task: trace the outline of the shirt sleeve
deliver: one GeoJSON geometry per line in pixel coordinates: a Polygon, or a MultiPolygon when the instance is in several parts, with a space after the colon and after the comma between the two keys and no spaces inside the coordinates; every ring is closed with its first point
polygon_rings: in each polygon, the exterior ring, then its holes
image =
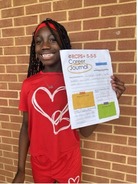
{"type": "Polygon", "coordinates": [[[28,97],[27,93],[28,95],[27,91],[28,87],[27,89],[27,83],[24,81],[22,85],[22,86],[20,94],[19,108],[19,110],[24,111],[26,111],[27,113],[28,109],[28,104],[27,102],[28,100],[27,101],[28,97]]]}

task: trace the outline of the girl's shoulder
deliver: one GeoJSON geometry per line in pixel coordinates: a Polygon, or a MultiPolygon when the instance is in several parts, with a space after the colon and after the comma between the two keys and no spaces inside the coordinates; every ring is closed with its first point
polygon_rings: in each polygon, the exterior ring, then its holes
{"type": "Polygon", "coordinates": [[[27,78],[22,82],[24,83],[30,83],[34,82],[41,77],[40,71],[39,73],[33,75],[27,78]]]}

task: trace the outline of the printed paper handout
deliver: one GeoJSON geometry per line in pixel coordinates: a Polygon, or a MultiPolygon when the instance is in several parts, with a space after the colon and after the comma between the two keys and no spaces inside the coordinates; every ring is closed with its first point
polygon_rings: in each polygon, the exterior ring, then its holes
{"type": "Polygon", "coordinates": [[[83,50],[71,49],[69,50],[61,50],[60,53],[63,72],[66,88],[68,100],[69,109],[71,124],[71,128],[74,129],[105,122],[118,118],[120,112],[117,98],[115,93],[111,86],[111,77],[113,74],[110,55],[108,50],[83,50]]]}

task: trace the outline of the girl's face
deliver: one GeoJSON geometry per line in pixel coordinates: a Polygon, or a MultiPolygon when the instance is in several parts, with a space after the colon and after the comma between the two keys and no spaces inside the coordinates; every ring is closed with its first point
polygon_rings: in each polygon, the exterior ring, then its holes
{"type": "MultiPolygon", "coordinates": [[[[61,71],[61,65],[60,56],[60,52],[59,54],[60,47],[57,42],[54,36],[50,31],[47,26],[42,28],[36,33],[35,38],[35,51],[39,60],[43,63],[44,67],[44,71],[61,71]]],[[[57,37],[59,43],[61,43],[60,40],[59,36],[57,32],[53,30],[57,37]]]]}

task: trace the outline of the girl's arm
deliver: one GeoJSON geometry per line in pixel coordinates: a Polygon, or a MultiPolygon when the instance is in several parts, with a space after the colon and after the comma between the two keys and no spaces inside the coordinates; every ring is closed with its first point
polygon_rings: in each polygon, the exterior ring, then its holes
{"type": "Polygon", "coordinates": [[[22,126],[20,131],[19,142],[18,164],[17,172],[13,180],[13,183],[23,183],[25,178],[25,167],[26,159],[27,155],[30,142],[29,143],[28,130],[28,114],[29,113],[25,112],[23,114],[23,121],[22,126]]]}
{"type": "MultiPolygon", "coordinates": [[[[116,95],[118,99],[119,101],[119,99],[124,92],[126,88],[125,87],[124,82],[120,81],[116,76],[111,76],[111,80],[112,78],[111,83],[113,89],[116,93],[116,95]]],[[[85,137],[87,137],[91,135],[94,130],[95,130],[98,125],[98,124],[89,126],[81,128],[80,129],[80,133],[85,137]]]]}

